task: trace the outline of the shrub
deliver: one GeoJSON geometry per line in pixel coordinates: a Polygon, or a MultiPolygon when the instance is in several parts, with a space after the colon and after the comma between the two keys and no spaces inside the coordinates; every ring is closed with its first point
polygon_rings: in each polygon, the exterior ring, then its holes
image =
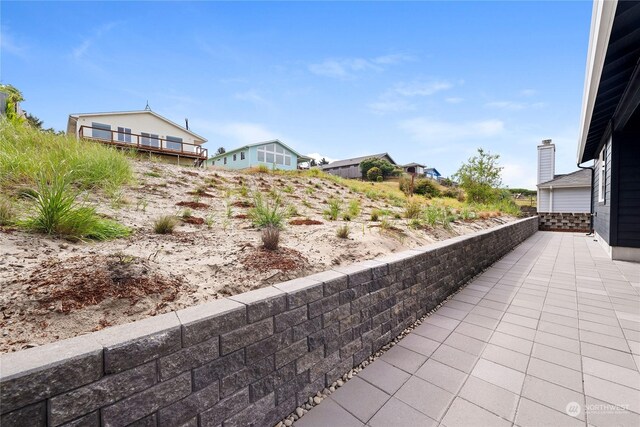
{"type": "Polygon", "coordinates": [[[130,234],[129,229],[111,220],[100,218],[93,207],[80,205],[76,202],[77,194],[71,190],[69,183],[69,174],[63,175],[55,175],[47,180],[42,172],[34,195],[27,196],[35,202],[35,215],[20,224],[27,229],[72,239],[83,239],[104,240],[126,236],[130,234]]]}
{"type": "MultiPolygon", "coordinates": [[[[414,180],[414,184],[413,193],[416,194],[423,195],[427,197],[440,197],[440,192],[435,182],[429,179],[423,178],[418,178],[414,180]]],[[[411,190],[411,177],[402,176],[399,181],[399,186],[400,190],[406,194],[410,194],[411,190]]]]}
{"type": "Polygon", "coordinates": [[[354,199],[349,202],[348,211],[349,215],[354,218],[358,217],[360,215],[361,209],[359,200],[355,199],[354,199]]]}
{"type": "Polygon", "coordinates": [[[371,168],[376,167],[381,171],[381,175],[384,177],[400,174],[400,170],[396,166],[392,164],[388,161],[384,159],[376,158],[371,158],[363,160],[360,164],[360,167],[363,179],[368,177],[368,172],[371,168]]]}
{"type": "Polygon", "coordinates": [[[268,250],[276,250],[279,244],[279,240],[280,228],[273,226],[268,226],[263,228],[261,233],[261,237],[264,248],[268,250]]]}
{"type": "Polygon", "coordinates": [[[154,232],[157,234],[172,234],[177,223],[176,218],[172,215],[167,215],[157,218],[154,222],[154,232]]]}
{"type": "Polygon", "coordinates": [[[372,210],[370,218],[371,221],[378,221],[380,217],[382,214],[379,209],[376,209],[372,210]]]}
{"type": "Polygon", "coordinates": [[[413,198],[408,200],[406,205],[404,214],[405,218],[409,219],[413,219],[417,218],[421,215],[422,209],[422,205],[417,199],[413,198]]]}
{"type": "Polygon", "coordinates": [[[249,211],[249,215],[255,227],[263,228],[271,226],[271,227],[282,228],[284,220],[284,216],[283,207],[280,199],[277,195],[265,201],[260,192],[254,192],[254,207],[249,211]]]}
{"type": "Polygon", "coordinates": [[[378,176],[376,179],[377,182],[383,182],[384,178],[382,176],[378,176]]]}
{"type": "Polygon", "coordinates": [[[331,220],[337,220],[340,214],[341,210],[341,203],[338,199],[332,198],[328,200],[328,204],[329,208],[324,212],[327,218],[331,220]]]}
{"type": "Polygon", "coordinates": [[[0,197],[0,226],[9,225],[13,223],[15,216],[15,212],[13,207],[9,200],[6,200],[0,197]]]}
{"type": "Polygon", "coordinates": [[[349,226],[345,224],[337,228],[336,234],[338,238],[346,239],[349,237],[350,231],[349,226]]]}
{"type": "Polygon", "coordinates": [[[263,164],[262,164],[258,166],[257,172],[260,173],[266,173],[266,174],[270,173],[270,170],[268,166],[263,164]]]}
{"type": "Polygon", "coordinates": [[[366,173],[367,180],[372,181],[376,181],[379,179],[377,178],[382,178],[382,172],[380,168],[374,166],[369,169],[366,173]]]}
{"type": "Polygon", "coordinates": [[[182,213],[182,217],[184,218],[188,218],[192,216],[192,210],[190,209],[185,209],[182,213]]]}
{"type": "Polygon", "coordinates": [[[248,189],[243,182],[239,190],[239,194],[243,197],[247,197],[248,195],[248,189]]]}

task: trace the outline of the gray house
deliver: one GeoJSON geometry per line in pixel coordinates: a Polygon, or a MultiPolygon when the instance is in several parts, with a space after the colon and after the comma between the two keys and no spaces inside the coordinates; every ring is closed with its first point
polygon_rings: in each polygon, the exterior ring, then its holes
{"type": "Polygon", "coordinates": [[[537,212],[542,213],[590,213],[591,186],[591,175],[589,171],[583,169],[567,174],[555,174],[555,145],[549,140],[545,140],[538,147],[538,162],[537,185],[538,189],[537,200],[537,212]]]}
{"type": "Polygon", "coordinates": [[[593,228],[597,239],[601,243],[612,259],[640,261],[640,64],[640,33],[638,25],[640,21],[640,1],[594,1],[591,27],[577,158],[579,164],[593,161],[592,211],[593,215],[593,228]]]}
{"type": "Polygon", "coordinates": [[[382,154],[377,154],[342,160],[334,161],[329,164],[322,166],[322,171],[345,178],[359,178],[362,176],[360,167],[361,162],[367,159],[374,158],[384,159],[394,165],[397,163],[386,153],[380,153],[382,154]]]}

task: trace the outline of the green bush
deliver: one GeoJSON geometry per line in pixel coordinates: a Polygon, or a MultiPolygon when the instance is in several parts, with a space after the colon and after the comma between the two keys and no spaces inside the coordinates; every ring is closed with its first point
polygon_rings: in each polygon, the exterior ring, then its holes
{"type": "Polygon", "coordinates": [[[172,215],[167,215],[157,218],[154,222],[154,232],[157,234],[172,234],[177,223],[176,218],[172,215]]]}
{"type": "Polygon", "coordinates": [[[404,216],[408,219],[412,219],[419,218],[422,212],[423,206],[419,201],[413,198],[408,200],[405,208],[404,216]]]}
{"type": "Polygon", "coordinates": [[[350,231],[349,227],[345,223],[345,225],[338,227],[337,231],[336,232],[337,237],[345,239],[349,237],[350,231]]]}
{"type": "MultiPolygon", "coordinates": [[[[435,182],[429,179],[423,178],[416,178],[414,181],[413,193],[416,194],[422,195],[426,197],[439,197],[441,194],[435,182]]],[[[400,190],[406,194],[410,194],[411,190],[411,178],[406,176],[402,176],[399,181],[399,186],[400,190]]]]}
{"type": "Polygon", "coordinates": [[[376,167],[371,167],[366,173],[367,180],[370,181],[376,181],[379,179],[377,178],[382,178],[382,172],[380,168],[376,167]]]}
{"type": "Polygon", "coordinates": [[[340,214],[341,210],[341,203],[338,199],[334,198],[332,198],[328,200],[328,205],[329,207],[324,213],[327,218],[331,220],[337,220],[340,214]]]}
{"type": "Polygon", "coordinates": [[[15,211],[10,201],[0,197],[0,226],[10,225],[14,222],[15,216],[15,211]]]}
{"type": "Polygon", "coordinates": [[[363,179],[368,178],[368,172],[371,168],[376,167],[380,170],[383,177],[398,175],[400,173],[400,169],[399,169],[388,161],[384,159],[376,158],[370,158],[363,160],[360,164],[361,173],[363,179]]]}
{"type": "Polygon", "coordinates": [[[382,176],[378,176],[376,179],[377,182],[383,182],[384,178],[382,176]]]}
{"type": "Polygon", "coordinates": [[[285,217],[284,208],[281,202],[280,197],[276,195],[270,199],[264,200],[260,192],[254,192],[254,207],[249,212],[249,216],[252,221],[254,226],[261,228],[270,227],[282,228],[285,217]]]}

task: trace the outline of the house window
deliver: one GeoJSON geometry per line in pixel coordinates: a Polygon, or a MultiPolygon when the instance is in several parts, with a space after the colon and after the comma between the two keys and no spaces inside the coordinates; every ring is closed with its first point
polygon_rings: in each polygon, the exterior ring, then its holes
{"type": "Polygon", "coordinates": [[[227,162],[227,157],[225,156],[223,160],[223,164],[225,164],[226,166],[227,162]]]}
{"type": "Polygon", "coordinates": [[[233,161],[235,162],[237,159],[237,155],[235,154],[233,154],[233,161]]]}
{"type": "Polygon", "coordinates": [[[131,143],[132,142],[131,135],[131,130],[130,128],[118,127],[118,133],[117,137],[118,141],[123,142],[131,143]]]}
{"type": "Polygon", "coordinates": [[[292,158],[290,153],[281,146],[277,144],[268,144],[257,147],[257,153],[258,161],[268,163],[279,165],[283,165],[290,166],[292,162],[292,158]]]}
{"type": "Polygon", "coordinates": [[[245,153],[243,150],[240,154],[240,156],[241,160],[245,160],[245,153]]]}
{"type": "Polygon", "coordinates": [[[92,138],[111,140],[112,139],[111,132],[111,126],[107,124],[98,123],[93,121],[91,125],[92,129],[92,138]]]}
{"type": "Polygon", "coordinates": [[[143,145],[153,147],[160,147],[159,137],[157,134],[153,134],[142,132],[141,133],[141,145],[143,145]]]}
{"type": "Polygon", "coordinates": [[[170,150],[181,151],[182,151],[182,142],[183,142],[182,138],[175,137],[171,136],[166,136],[166,148],[170,150]]]}
{"type": "Polygon", "coordinates": [[[599,160],[598,165],[599,163],[599,176],[598,197],[598,202],[605,202],[605,198],[606,162],[606,148],[607,146],[606,143],[600,153],[599,160]]]}

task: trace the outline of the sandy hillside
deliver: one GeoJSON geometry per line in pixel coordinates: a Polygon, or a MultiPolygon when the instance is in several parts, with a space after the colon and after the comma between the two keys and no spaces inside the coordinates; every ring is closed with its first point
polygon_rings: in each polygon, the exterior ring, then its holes
{"type": "Polygon", "coordinates": [[[373,200],[344,186],[315,177],[205,170],[135,160],[136,183],[109,197],[93,194],[86,195],[88,201],[99,205],[99,212],[135,229],[132,237],[108,242],[73,242],[26,233],[10,228],[0,229],[0,325],[2,332],[0,352],[14,351],[154,315],[329,269],[334,266],[367,259],[490,227],[513,220],[506,216],[468,222],[456,221],[449,228],[410,228],[408,220],[400,218],[405,208],[391,205],[387,200],[373,200]],[[279,193],[290,215],[281,236],[280,249],[272,253],[261,248],[260,232],[247,217],[254,191],[261,191],[267,199],[270,191],[279,193]],[[342,199],[344,210],[352,199],[360,201],[361,213],[350,221],[328,221],[323,214],[330,198],[342,199]],[[158,217],[172,214],[181,217],[173,235],[154,234],[153,223],[158,217]],[[386,210],[385,222],[369,220],[373,208],[386,210]],[[345,224],[350,228],[349,239],[336,237],[337,228],[345,224]]]}

